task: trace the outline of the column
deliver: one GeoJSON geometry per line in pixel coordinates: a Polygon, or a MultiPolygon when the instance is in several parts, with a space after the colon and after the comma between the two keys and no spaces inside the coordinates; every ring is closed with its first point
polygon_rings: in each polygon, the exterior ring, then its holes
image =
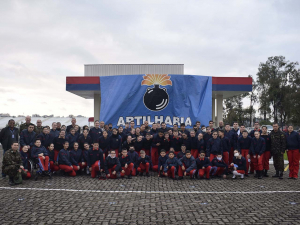
{"type": "Polygon", "coordinates": [[[215,108],[216,110],[215,105],[215,98],[212,98],[212,122],[213,120],[215,125],[216,124],[215,117],[216,117],[215,114],[215,108]]]}
{"type": "Polygon", "coordinates": [[[217,95],[217,118],[216,125],[217,123],[216,127],[218,127],[218,125],[219,121],[223,120],[223,95],[217,95]]]}
{"type": "Polygon", "coordinates": [[[101,94],[94,94],[94,121],[98,120],[100,119],[100,115],[101,99],[101,94]]]}

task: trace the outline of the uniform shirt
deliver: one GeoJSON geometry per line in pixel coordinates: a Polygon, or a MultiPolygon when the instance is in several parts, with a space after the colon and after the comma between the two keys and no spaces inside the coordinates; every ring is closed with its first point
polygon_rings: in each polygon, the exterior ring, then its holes
{"type": "Polygon", "coordinates": [[[237,170],[244,170],[246,172],[247,169],[246,164],[246,159],[243,157],[241,157],[241,159],[236,158],[238,157],[233,157],[233,163],[237,165],[237,167],[238,165],[237,170]]]}
{"type": "Polygon", "coordinates": [[[271,146],[270,135],[266,134],[268,135],[261,135],[260,137],[265,139],[266,146],[265,151],[266,153],[268,151],[269,153],[271,146]]]}
{"type": "Polygon", "coordinates": [[[121,167],[125,167],[125,164],[129,165],[131,163],[130,158],[128,155],[126,157],[120,156],[119,159],[121,166],[121,167]]]}
{"type": "Polygon", "coordinates": [[[87,164],[90,168],[96,161],[100,160],[100,167],[103,168],[104,168],[103,159],[103,153],[101,149],[95,149],[95,150],[92,148],[88,150],[87,155],[87,164]]]}
{"type": "Polygon", "coordinates": [[[169,168],[170,170],[173,165],[175,168],[178,168],[178,166],[182,166],[182,162],[175,157],[171,158],[168,158],[166,161],[165,165],[164,172],[167,172],[169,168]]]}
{"type": "Polygon", "coordinates": [[[91,128],[89,132],[89,136],[91,137],[93,143],[98,140],[99,140],[99,139],[103,134],[102,135],[102,130],[100,128],[96,129],[96,127],[92,127],[94,128],[91,128]]]}
{"type": "Polygon", "coordinates": [[[180,160],[185,166],[185,171],[188,172],[189,172],[197,168],[196,163],[196,162],[193,156],[192,156],[189,158],[188,158],[185,156],[183,156],[180,160]]]}
{"type": "Polygon", "coordinates": [[[296,149],[300,150],[300,137],[299,133],[298,133],[294,131],[290,132],[292,133],[287,132],[286,135],[286,148],[289,150],[296,150],[296,149]]]}
{"type": "Polygon", "coordinates": [[[249,150],[251,146],[252,138],[248,136],[246,138],[242,137],[239,137],[237,144],[237,148],[240,153],[241,153],[242,148],[243,149],[247,149],[249,150]]]}
{"type": "Polygon", "coordinates": [[[121,165],[118,158],[117,157],[113,158],[112,159],[109,155],[108,157],[106,157],[104,165],[106,175],[107,174],[109,174],[109,169],[110,169],[116,165],[115,169],[113,170],[118,172],[119,170],[120,172],[121,166],[121,165]]]}
{"type": "Polygon", "coordinates": [[[65,138],[55,137],[53,141],[54,143],[54,149],[58,151],[61,151],[59,150],[63,149],[63,145],[66,140],[67,142],[67,139],[65,138]]]}
{"type": "Polygon", "coordinates": [[[28,145],[32,147],[34,145],[36,134],[34,131],[30,132],[28,130],[24,130],[21,132],[20,139],[20,144],[22,147],[26,145],[28,145]]]}
{"type": "Polygon", "coordinates": [[[249,154],[250,154],[257,155],[255,154],[262,155],[265,151],[266,146],[265,142],[265,139],[260,137],[258,139],[254,137],[255,138],[252,138],[251,146],[250,149],[249,154]]]}
{"type": "Polygon", "coordinates": [[[216,139],[212,138],[209,139],[207,144],[206,151],[208,157],[211,154],[217,155],[218,153],[222,154],[223,152],[222,142],[220,138],[218,136],[216,139]]]}
{"type": "Polygon", "coordinates": [[[45,147],[41,145],[42,146],[38,147],[35,145],[34,145],[31,150],[31,156],[32,158],[36,158],[40,157],[38,155],[42,153],[43,153],[44,156],[48,156],[48,153],[45,147]]]}
{"type": "Polygon", "coordinates": [[[209,158],[206,157],[202,159],[201,158],[197,158],[196,161],[197,169],[202,169],[203,167],[208,168],[206,167],[211,166],[211,162],[210,162],[209,158]]]}

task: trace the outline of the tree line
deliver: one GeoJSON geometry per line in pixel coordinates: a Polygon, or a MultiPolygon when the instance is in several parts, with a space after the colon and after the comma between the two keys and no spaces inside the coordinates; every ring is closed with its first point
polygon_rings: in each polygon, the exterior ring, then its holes
{"type": "Polygon", "coordinates": [[[284,56],[274,56],[269,58],[265,63],[259,63],[258,71],[255,80],[252,75],[248,76],[253,78],[252,88],[252,92],[247,93],[224,100],[224,121],[231,124],[235,121],[249,126],[253,126],[253,121],[258,120],[262,124],[270,124],[273,122],[277,122],[281,127],[289,124],[300,125],[300,68],[298,67],[299,63],[286,60],[284,56]],[[243,107],[243,101],[248,98],[250,101],[250,107],[243,107]],[[258,110],[254,109],[254,104],[258,105],[258,110]],[[260,115],[256,117],[256,113],[260,115]]]}

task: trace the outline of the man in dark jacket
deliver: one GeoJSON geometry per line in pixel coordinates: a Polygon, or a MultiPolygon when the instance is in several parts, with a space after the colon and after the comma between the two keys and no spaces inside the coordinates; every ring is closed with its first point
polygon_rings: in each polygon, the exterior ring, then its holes
{"type": "Polygon", "coordinates": [[[299,164],[299,157],[300,141],[300,137],[299,133],[298,133],[293,130],[293,126],[289,125],[291,126],[288,126],[288,132],[286,133],[287,147],[286,146],[289,163],[289,179],[296,179],[298,178],[299,164]]]}
{"type": "Polygon", "coordinates": [[[118,157],[116,157],[116,151],[114,150],[110,150],[110,154],[106,158],[104,164],[105,171],[106,175],[106,177],[112,179],[116,179],[118,174],[116,173],[119,173],[121,169],[121,165],[118,157]]]}
{"type": "Polygon", "coordinates": [[[195,158],[192,156],[190,151],[188,149],[185,154],[180,160],[182,163],[183,164],[181,168],[180,166],[179,169],[178,174],[181,180],[183,174],[185,176],[190,176],[191,179],[194,179],[195,177],[195,173],[197,168],[195,158]]]}
{"type": "Polygon", "coordinates": [[[281,131],[280,132],[279,127],[277,123],[274,123],[273,125],[273,129],[270,134],[271,140],[271,153],[273,157],[273,161],[276,172],[276,174],[272,177],[279,177],[279,179],[283,179],[284,163],[284,155],[286,148],[286,138],[285,134],[281,131]]]}

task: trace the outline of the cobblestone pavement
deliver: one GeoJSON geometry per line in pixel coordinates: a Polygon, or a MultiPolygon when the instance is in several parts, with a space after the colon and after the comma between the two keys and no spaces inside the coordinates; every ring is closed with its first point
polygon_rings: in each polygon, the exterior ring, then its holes
{"type": "MultiPolygon", "coordinates": [[[[93,179],[85,175],[74,177],[63,177],[55,174],[51,180],[44,177],[36,181],[32,180],[25,180],[22,185],[12,187],[8,186],[8,179],[0,179],[0,218],[1,224],[118,224],[156,224],[160,225],[169,224],[300,224],[300,191],[299,180],[287,180],[288,171],[284,173],[284,181],[270,177],[259,180],[252,177],[242,180],[221,179],[203,180],[191,180],[187,178],[180,181],[175,181],[165,178],[158,178],[156,173],[151,173],[151,177],[135,177],[131,180],[124,179],[112,180],[103,180],[93,179]]],[[[272,164],[270,174],[274,172],[272,164]]],[[[2,150],[0,159],[2,163],[2,150]]]]}

